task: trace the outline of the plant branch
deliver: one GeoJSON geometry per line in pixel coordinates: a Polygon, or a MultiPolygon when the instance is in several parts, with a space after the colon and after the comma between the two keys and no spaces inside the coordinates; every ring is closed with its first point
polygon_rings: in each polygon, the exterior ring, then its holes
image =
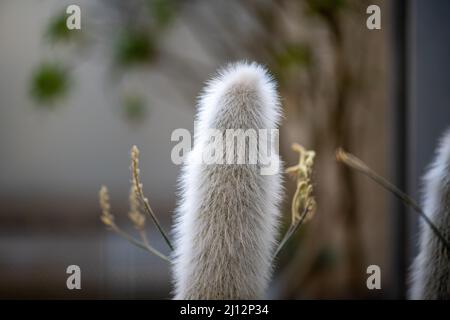
{"type": "Polygon", "coordinates": [[[414,210],[426,223],[432,230],[435,234],[444,244],[448,251],[450,251],[450,244],[445,238],[439,230],[415,201],[410,197],[399,189],[394,185],[371,169],[361,160],[355,156],[351,154],[346,152],[340,147],[336,152],[336,157],[337,161],[341,162],[353,169],[354,169],[367,176],[374,181],[380,185],[385,189],[392,193],[401,200],[407,205],[414,209],[414,210]]]}
{"type": "Polygon", "coordinates": [[[137,240],[121,229],[116,225],[114,217],[111,213],[111,208],[109,200],[109,195],[108,190],[106,186],[101,186],[99,193],[99,202],[102,212],[100,218],[101,220],[108,228],[138,247],[143,249],[157,256],[166,261],[170,262],[169,258],[151,246],[148,241],[144,229],[145,219],[138,219],[136,214],[140,215],[137,211],[135,200],[130,197],[130,204],[132,207],[130,218],[135,226],[140,232],[143,243],[137,240]]]}
{"type": "Polygon", "coordinates": [[[298,164],[286,169],[286,173],[294,175],[296,179],[297,188],[292,199],[291,210],[291,224],[281,241],[276,250],[273,259],[275,258],[298,229],[304,222],[312,218],[315,212],[316,204],[312,193],[313,189],[311,181],[311,177],[315,154],[315,151],[308,151],[300,145],[296,143],[294,143],[291,148],[299,154],[298,164]]]}
{"type": "Polygon", "coordinates": [[[291,224],[280,243],[275,252],[274,257],[274,259],[288,242],[298,229],[303,223],[306,217],[308,212],[307,208],[305,208],[305,209],[300,220],[295,221],[297,222],[291,224]]]}
{"type": "Polygon", "coordinates": [[[158,230],[161,234],[171,250],[173,250],[173,247],[167,235],[161,226],[159,221],[153,211],[147,199],[144,194],[143,190],[143,186],[140,181],[139,172],[138,161],[139,151],[137,147],[133,146],[131,151],[132,165],[132,179],[136,189],[137,194],[144,207],[145,210],[149,215],[155,224],[158,230]]]}
{"type": "MultiPolygon", "coordinates": [[[[156,249],[149,245],[148,240],[147,242],[146,235],[143,239],[144,243],[134,238],[127,233],[121,229],[115,224],[114,223],[110,225],[110,229],[125,239],[138,247],[147,251],[151,253],[168,262],[170,262],[170,261],[169,257],[168,257],[156,249]]],[[[142,232],[141,232],[141,238],[142,236],[142,232]]]]}

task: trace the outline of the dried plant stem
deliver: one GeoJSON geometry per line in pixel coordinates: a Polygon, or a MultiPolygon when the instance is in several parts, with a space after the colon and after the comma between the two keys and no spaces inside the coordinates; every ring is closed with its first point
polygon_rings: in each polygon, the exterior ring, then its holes
{"type": "Polygon", "coordinates": [[[296,179],[297,187],[292,200],[291,209],[291,224],[278,246],[273,257],[275,258],[298,229],[303,223],[312,218],[315,212],[316,204],[312,194],[313,188],[311,181],[311,177],[315,154],[315,151],[309,151],[295,142],[292,146],[292,150],[299,154],[298,164],[294,166],[287,168],[285,172],[292,174],[296,179]]]}
{"type": "Polygon", "coordinates": [[[280,242],[275,252],[274,257],[275,258],[288,242],[302,224],[304,221],[306,216],[307,216],[308,211],[305,207],[305,209],[300,220],[298,220],[294,223],[290,225],[283,238],[280,242]]]}
{"type": "Polygon", "coordinates": [[[117,226],[114,217],[111,213],[111,207],[109,201],[109,195],[108,190],[106,186],[101,186],[99,193],[99,202],[102,212],[100,218],[101,220],[109,229],[133,244],[155,255],[168,262],[171,260],[165,255],[151,246],[148,241],[144,230],[145,222],[144,218],[141,219],[138,217],[140,214],[137,209],[135,199],[130,198],[131,210],[129,216],[135,226],[139,231],[143,242],[137,240],[117,226]]]}
{"type": "Polygon", "coordinates": [[[143,238],[143,242],[140,241],[134,238],[127,233],[121,229],[115,224],[111,224],[113,225],[110,225],[110,229],[128,241],[132,243],[138,247],[147,251],[155,255],[168,262],[170,262],[170,258],[165,255],[151,246],[149,244],[143,230],[141,232],[141,237],[143,238]]]}
{"type": "Polygon", "coordinates": [[[171,250],[173,250],[173,247],[167,235],[161,226],[159,221],[153,211],[147,199],[144,195],[142,183],[141,184],[139,174],[138,159],[139,151],[137,147],[133,146],[131,151],[132,155],[132,171],[133,179],[138,197],[142,203],[146,212],[147,212],[155,224],[158,230],[161,234],[171,250]]]}
{"type": "Polygon", "coordinates": [[[142,241],[146,246],[150,246],[149,243],[145,230],[140,230],[140,234],[142,241]]]}
{"type": "Polygon", "coordinates": [[[336,159],[341,162],[350,167],[362,173],[380,185],[384,188],[392,193],[401,200],[407,205],[414,209],[414,210],[426,223],[432,230],[435,234],[443,243],[450,252],[450,244],[445,238],[439,230],[428,217],[426,214],[414,200],[391,183],[368,167],[364,162],[355,156],[351,154],[346,152],[341,148],[339,148],[336,153],[336,159]]]}

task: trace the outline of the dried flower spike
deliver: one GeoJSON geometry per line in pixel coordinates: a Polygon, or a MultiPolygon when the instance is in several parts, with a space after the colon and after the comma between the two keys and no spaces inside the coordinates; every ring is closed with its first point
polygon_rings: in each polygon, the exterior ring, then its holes
{"type": "Polygon", "coordinates": [[[309,151],[295,142],[292,146],[293,150],[299,153],[299,161],[297,165],[286,169],[286,172],[295,176],[297,183],[297,188],[292,201],[292,222],[294,225],[297,221],[304,220],[301,222],[305,222],[312,218],[315,211],[316,204],[313,195],[313,187],[311,181],[312,168],[314,163],[315,153],[314,151],[309,151]],[[304,212],[305,216],[303,217],[304,212]]]}
{"type": "Polygon", "coordinates": [[[297,187],[292,200],[291,211],[292,216],[291,219],[291,224],[276,251],[274,256],[275,258],[288,241],[303,223],[309,221],[314,215],[316,211],[316,203],[313,194],[312,178],[311,178],[315,155],[314,151],[309,151],[297,143],[294,143],[291,149],[299,153],[299,160],[297,165],[287,168],[286,173],[290,174],[296,179],[297,187]]]}
{"type": "Polygon", "coordinates": [[[140,200],[145,210],[149,215],[171,250],[173,250],[173,247],[167,235],[161,226],[159,221],[153,211],[150,205],[148,199],[144,195],[143,189],[143,185],[140,181],[140,177],[139,176],[140,172],[139,165],[139,150],[136,145],[133,145],[131,151],[131,157],[132,185],[136,195],[136,198],[140,200]]]}
{"type": "Polygon", "coordinates": [[[99,193],[99,200],[100,206],[102,210],[101,219],[104,224],[109,227],[115,226],[114,225],[114,216],[110,213],[110,209],[109,196],[107,187],[103,185],[100,190],[99,193]]]}
{"type": "Polygon", "coordinates": [[[136,229],[141,230],[143,230],[145,226],[145,216],[140,212],[139,207],[139,202],[137,198],[137,191],[135,185],[132,185],[130,189],[129,198],[130,209],[128,214],[129,218],[132,222],[136,229]]]}
{"type": "Polygon", "coordinates": [[[135,209],[132,220],[136,227],[141,228],[140,232],[143,242],[138,240],[133,237],[116,225],[114,221],[114,216],[110,212],[110,207],[108,190],[106,186],[102,186],[99,192],[99,201],[102,212],[101,216],[101,220],[109,229],[133,244],[155,255],[168,262],[171,260],[168,257],[149,245],[143,229],[145,217],[140,218],[136,218],[136,213],[141,215],[137,210],[138,207],[133,208],[134,204],[130,198],[131,213],[133,209],[135,209]],[[135,218],[136,222],[133,220],[135,218]]]}

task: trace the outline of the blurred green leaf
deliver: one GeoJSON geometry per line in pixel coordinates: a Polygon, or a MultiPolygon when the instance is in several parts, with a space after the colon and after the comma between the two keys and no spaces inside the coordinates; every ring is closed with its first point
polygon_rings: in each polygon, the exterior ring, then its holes
{"type": "Polygon", "coordinates": [[[338,262],[338,255],[335,249],[329,246],[324,246],[320,251],[314,264],[314,269],[316,270],[320,270],[328,268],[334,265],[338,262]]]}
{"type": "Polygon", "coordinates": [[[31,82],[31,88],[30,92],[32,97],[36,102],[50,106],[51,106],[54,101],[65,96],[69,87],[69,78],[67,70],[59,64],[46,62],[39,65],[32,75],[31,82]]]}
{"type": "Polygon", "coordinates": [[[308,67],[312,65],[313,58],[312,53],[309,47],[303,44],[288,44],[280,53],[276,54],[275,58],[279,66],[282,71],[286,71],[294,67],[308,67]]]}
{"type": "Polygon", "coordinates": [[[139,122],[145,119],[147,115],[148,110],[147,109],[147,105],[144,97],[140,95],[136,94],[129,94],[124,96],[123,101],[123,107],[124,113],[127,119],[134,122],[139,122]]]}
{"type": "Polygon", "coordinates": [[[313,63],[313,54],[310,47],[304,44],[295,43],[297,44],[287,44],[282,51],[275,54],[276,67],[274,68],[274,72],[278,81],[282,83],[286,81],[291,73],[301,71],[301,68],[306,69],[311,67],[313,63]]]}
{"type": "Polygon", "coordinates": [[[164,27],[168,25],[173,19],[175,15],[175,4],[173,0],[149,0],[150,8],[152,14],[155,19],[157,26],[164,27]]]}
{"type": "Polygon", "coordinates": [[[306,3],[308,7],[308,12],[311,14],[319,15],[324,16],[328,16],[334,14],[338,11],[346,6],[346,1],[344,0],[307,0],[306,3]]]}
{"type": "Polygon", "coordinates": [[[135,31],[129,31],[120,36],[115,49],[116,63],[122,66],[127,66],[135,64],[144,63],[149,63],[154,58],[156,53],[156,49],[154,41],[150,34],[145,32],[135,31]]]}
{"type": "Polygon", "coordinates": [[[67,42],[72,40],[77,37],[81,34],[81,30],[69,30],[66,25],[66,20],[68,16],[65,12],[62,12],[52,18],[47,28],[46,32],[46,36],[53,42],[67,42]]]}

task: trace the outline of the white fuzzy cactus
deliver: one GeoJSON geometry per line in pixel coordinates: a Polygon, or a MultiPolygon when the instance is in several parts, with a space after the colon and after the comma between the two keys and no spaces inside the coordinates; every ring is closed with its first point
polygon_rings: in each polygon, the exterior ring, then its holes
{"type": "MultiPolygon", "coordinates": [[[[175,294],[175,299],[254,299],[264,297],[271,276],[272,260],[277,233],[281,187],[281,167],[276,174],[261,175],[260,164],[206,164],[199,161],[204,153],[216,142],[208,134],[208,129],[213,128],[222,132],[226,129],[270,129],[277,128],[280,118],[281,109],[273,80],[264,68],[254,63],[236,63],[222,69],[215,78],[208,82],[204,91],[199,100],[194,145],[184,164],[181,179],[181,197],[177,210],[174,230],[175,240],[175,249],[173,257],[173,271],[175,294]]],[[[273,160],[279,161],[277,149],[269,142],[273,160]]],[[[258,140],[258,153],[263,144],[258,140]]]]}
{"type": "MultiPolygon", "coordinates": [[[[450,299],[450,256],[448,250],[443,243],[426,224],[422,224],[420,234],[420,251],[412,266],[412,283],[410,294],[410,299],[450,299]]],[[[423,206],[424,211],[433,223],[440,231],[446,240],[450,242],[450,129],[444,135],[440,143],[434,162],[425,177],[424,201],[423,206]]]]}

